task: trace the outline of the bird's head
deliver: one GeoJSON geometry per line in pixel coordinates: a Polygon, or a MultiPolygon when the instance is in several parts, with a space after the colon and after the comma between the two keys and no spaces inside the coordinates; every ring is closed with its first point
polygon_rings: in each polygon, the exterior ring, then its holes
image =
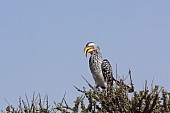
{"type": "Polygon", "coordinates": [[[92,42],[88,42],[90,43],[87,43],[84,49],[84,53],[87,58],[87,55],[88,53],[93,54],[98,54],[100,52],[100,48],[99,47],[96,43],[92,42]]]}

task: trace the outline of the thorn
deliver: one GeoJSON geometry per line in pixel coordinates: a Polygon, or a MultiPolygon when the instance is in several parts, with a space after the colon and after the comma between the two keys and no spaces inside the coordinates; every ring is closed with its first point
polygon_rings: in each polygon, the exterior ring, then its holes
{"type": "Polygon", "coordinates": [[[76,89],[78,91],[84,93],[84,91],[80,89],[74,85],[73,85],[76,89]]]}
{"type": "Polygon", "coordinates": [[[81,75],[83,78],[87,83],[92,90],[93,88],[93,86],[85,79],[86,78],[81,75]]]}

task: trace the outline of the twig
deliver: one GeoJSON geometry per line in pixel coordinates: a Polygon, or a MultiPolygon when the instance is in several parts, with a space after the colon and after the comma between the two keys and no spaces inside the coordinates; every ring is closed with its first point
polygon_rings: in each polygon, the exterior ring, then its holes
{"type": "Polygon", "coordinates": [[[147,91],[148,90],[147,83],[147,79],[145,82],[145,87],[144,91],[147,91]]]}
{"type": "Polygon", "coordinates": [[[6,102],[8,105],[9,106],[11,106],[7,100],[5,99],[7,98],[4,98],[6,102]]]}
{"type": "Polygon", "coordinates": [[[60,104],[61,106],[64,101],[66,94],[66,93],[65,91],[64,97],[63,97],[61,102],[60,104]]]}
{"type": "Polygon", "coordinates": [[[130,92],[134,92],[134,85],[132,81],[131,72],[130,68],[129,70],[129,74],[130,78],[131,89],[130,92]]]}
{"type": "Polygon", "coordinates": [[[35,91],[33,94],[33,97],[31,105],[31,110],[34,111],[35,107],[34,101],[35,102],[34,98],[35,96],[35,91]]]}
{"type": "Polygon", "coordinates": [[[116,81],[118,78],[118,74],[117,70],[118,70],[117,66],[117,62],[116,64],[116,81]]]}
{"type": "Polygon", "coordinates": [[[27,96],[25,92],[25,95],[27,102],[29,108],[30,108],[29,101],[27,96]]]}
{"type": "Polygon", "coordinates": [[[154,78],[153,79],[151,85],[151,89],[153,92],[153,90],[154,78]]]}
{"type": "Polygon", "coordinates": [[[21,96],[19,99],[19,107],[22,113],[22,107],[21,96]]]}
{"type": "Polygon", "coordinates": [[[48,95],[46,95],[46,107],[47,111],[49,107],[48,100],[48,95]]]}

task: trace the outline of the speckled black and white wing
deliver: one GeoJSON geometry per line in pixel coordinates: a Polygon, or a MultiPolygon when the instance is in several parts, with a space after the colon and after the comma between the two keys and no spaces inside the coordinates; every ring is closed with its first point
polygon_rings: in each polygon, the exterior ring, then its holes
{"type": "Polygon", "coordinates": [[[105,82],[106,80],[107,85],[112,86],[113,84],[114,79],[115,80],[113,77],[112,67],[111,66],[108,60],[106,59],[105,58],[102,62],[101,67],[104,78],[105,82]]]}

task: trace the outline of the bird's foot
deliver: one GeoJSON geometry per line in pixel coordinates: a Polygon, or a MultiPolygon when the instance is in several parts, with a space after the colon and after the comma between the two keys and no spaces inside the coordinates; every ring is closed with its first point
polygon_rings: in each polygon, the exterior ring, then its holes
{"type": "Polygon", "coordinates": [[[96,87],[93,87],[94,94],[98,94],[100,91],[100,89],[99,88],[95,86],[96,87]]]}

